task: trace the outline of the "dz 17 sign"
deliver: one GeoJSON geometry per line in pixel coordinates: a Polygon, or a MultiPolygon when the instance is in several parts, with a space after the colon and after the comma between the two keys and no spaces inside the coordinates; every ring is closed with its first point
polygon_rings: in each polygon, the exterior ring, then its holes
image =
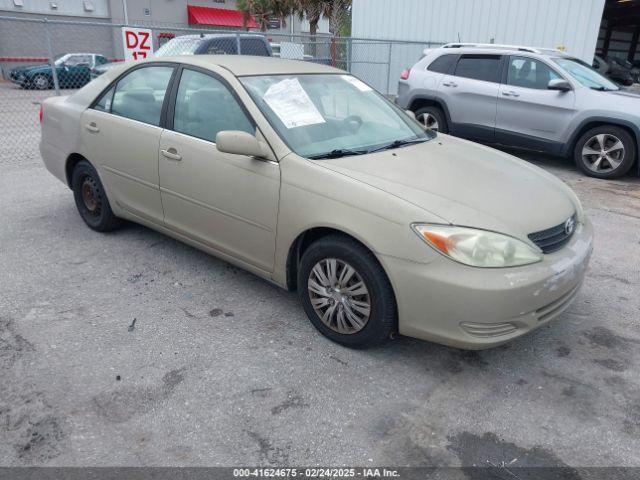
{"type": "Polygon", "coordinates": [[[122,29],[122,37],[124,52],[124,60],[127,61],[150,58],[153,54],[153,50],[152,31],[148,29],[124,27],[122,29]]]}

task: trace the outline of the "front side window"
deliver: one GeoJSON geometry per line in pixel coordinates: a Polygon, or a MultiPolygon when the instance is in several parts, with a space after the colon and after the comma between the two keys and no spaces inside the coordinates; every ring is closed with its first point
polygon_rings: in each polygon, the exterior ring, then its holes
{"type": "Polygon", "coordinates": [[[507,83],[512,86],[534,89],[546,90],[551,80],[562,78],[546,64],[534,59],[526,57],[512,57],[509,63],[507,79],[507,83]]]}
{"type": "Polygon", "coordinates": [[[402,111],[361,81],[349,75],[329,74],[309,74],[305,75],[281,75],[242,77],[241,81],[253,99],[284,141],[299,155],[306,157],[338,156],[346,151],[350,154],[362,154],[400,142],[416,142],[429,140],[433,135],[426,132],[402,111]]]}
{"type": "Polygon", "coordinates": [[[566,57],[559,57],[552,60],[572,77],[583,85],[596,90],[610,91],[619,89],[616,84],[607,79],[584,62],[578,59],[566,57]]]}
{"type": "Polygon", "coordinates": [[[214,142],[218,132],[228,130],[241,130],[255,135],[255,128],[247,117],[234,96],[223,83],[211,76],[191,70],[185,69],[182,74],[177,94],[175,108],[173,129],[178,132],[209,141],[214,142]]]}
{"type": "Polygon", "coordinates": [[[146,67],[136,69],[118,81],[115,90],[110,113],[153,125],[159,126],[162,107],[169,82],[173,71],[173,67],[146,67]]]}
{"type": "Polygon", "coordinates": [[[493,55],[463,55],[460,59],[456,67],[455,76],[490,82],[499,83],[500,65],[501,57],[493,55]]]}

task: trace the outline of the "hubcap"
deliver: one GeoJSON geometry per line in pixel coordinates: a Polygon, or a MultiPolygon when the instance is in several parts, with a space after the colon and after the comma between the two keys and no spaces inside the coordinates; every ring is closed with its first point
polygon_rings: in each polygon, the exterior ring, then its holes
{"type": "Polygon", "coordinates": [[[582,158],[585,165],[592,171],[598,173],[606,173],[611,172],[617,169],[623,161],[625,157],[625,149],[621,140],[615,136],[610,134],[598,134],[587,141],[582,150],[582,158]]]}
{"type": "Polygon", "coordinates": [[[87,210],[91,215],[96,216],[100,214],[101,207],[101,203],[98,196],[97,191],[97,186],[94,180],[90,177],[86,177],[83,181],[81,191],[82,189],[82,197],[84,205],[87,210]]]}
{"type": "Polygon", "coordinates": [[[369,319],[371,310],[371,302],[368,290],[359,273],[349,264],[341,260],[333,258],[329,258],[318,261],[311,271],[308,280],[308,293],[313,307],[318,316],[325,325],[334,331],[343,334],[353,334],[362,330],[366,325],[369,319]]]}
{"type": "Polygon", "coordinates": [[[428,113],[424,113],[426,114],[422,114],[418,117],[418,121],[424,125],[427,129],[435,131],[438,131],[439,127],[438,121],[437,121],[436,117],[428,113]]]}
{"type": "Polygon", "coordinates": [[[48,81],[45,77],[39,76],[37,77],[36,77],[34,81],[37,88],[39,89],[43,89],[47,87],[48,85],[48,81]]]}

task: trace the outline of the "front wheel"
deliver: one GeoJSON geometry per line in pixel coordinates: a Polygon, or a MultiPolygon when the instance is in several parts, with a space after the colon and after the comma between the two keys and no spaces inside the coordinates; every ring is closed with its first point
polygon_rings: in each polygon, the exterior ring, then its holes
{"type": "Polygon", "coordinates": [[[636,155],[636,147],[633,139],[627,131],[619,127],[611,125],[605,125],[591,129],[579,138],[574,149],[574,159],[578,167],[588,176],[604,179],[611,179],[620,177],[627,173],[634,163],[636,155]]]}
{"type": "Polygon", "coordinates": [[[75,166],[72,176],[72,188],[76,205],[81,217],[87,225],[92,229],[101,232],[106,232],[111,231],[120,226],[121,220],[114,215],[97,172],[89,162],[82,160],[75,166]]]}
{"type": "Polygon", "coordinates": [[[32,83],[33,87],[38,90],[45,90],[51,88],[51,82],[48,76],[43,74],[38,74],[33,78],[32,83]]]}
{"type": "Polygon", "coordinates": [[[389,340],[397,328],[396,302],[391,285],[384,271],[373,254],[359,243],[347,237],[339,235],[331,235],[314,242],[305,252],[302,258],[298,274],[298,293],[306,313],[313,325],[326,337],[343,345],[356,348],[368,347],[381,344],[389,340]]]}

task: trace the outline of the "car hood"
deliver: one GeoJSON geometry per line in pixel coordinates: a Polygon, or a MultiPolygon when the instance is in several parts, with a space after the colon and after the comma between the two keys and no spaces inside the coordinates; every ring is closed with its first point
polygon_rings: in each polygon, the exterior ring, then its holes
{"type": "MultiPolygon", "coordinates": [[[[537,167],[497,150],[445,135],[440,134],[437,138],[424,143],[368,155],[345,157],[338,159],[314,160],[317,164],[353,178],[403,199],[452,224],[496,231],[525,239],[529,233],[536,232],[561,224],[578,210],[573,193],[558,179],[537,167]]],[[[426,216],[414,221],[435,221],[426,216]]]]}
{"type": "Polygon", "coordinates": [[[24,67],[21,71],[21,73],[27,74],[31,74],[44,72],[51,71],[51,66],[48,64],[38,64],[40,65],[35,65],[28,67],[24,67]]]}

